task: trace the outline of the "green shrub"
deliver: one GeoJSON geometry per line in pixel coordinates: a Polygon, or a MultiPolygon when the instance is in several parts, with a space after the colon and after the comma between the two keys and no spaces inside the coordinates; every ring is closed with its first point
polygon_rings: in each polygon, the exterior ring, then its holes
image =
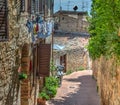
{"type": "Polygon", "coordinates": [[[52,88],[52,86],[57,87],[58,87],[58,79],[52,76],[48,77],[46,77],[45,83],[45,87],[47,87],[51,86],[52,88]]]}
{"type": "Polygon", "coordinates": [[[114,0],[110,2],[108,1],[97,0],[93,0],[91,10],[91,16],[89,18],[89,28],[90,38],[88,48],[89,53],[90,57],[94,60],[101,57],[102,56],[104,56],[108,58],[112,57],[114,55],[118,57],[120,60],[120,38],[119,34],[120,26],[120,0],[114,0]]]}
{"type": "Polygon", "coordinates": [[[39,93],[39,97],[46,100],[49,100],[50,98],[46,91],[46,89],[43,89],[41,93],[39,93]]]}
{"type": "Polygon", "coordinates": [[[52,76],[50,77],[46,77],[45,82],[45,86],[42,91],[39,95],[40,98],[45,98],[43,99],[50,100],[48,99],[52,98],[56,95],[58,86],[58,79],[52,76]]]}
{"type": "Polygon", "coordinates": [[[53,62],[52,60],[50,63],[50,71],[52,76],[55,76],[55,73],[57,68],[53,62]]]}
{"type": "Polygon", "coordinates": [[[51,87],[52,86],[48,86],[47,88],[46,86],[46,91],[48,96],[51,98],[55,96],[57,92],[57,88],[53,86],[51,87]]]}

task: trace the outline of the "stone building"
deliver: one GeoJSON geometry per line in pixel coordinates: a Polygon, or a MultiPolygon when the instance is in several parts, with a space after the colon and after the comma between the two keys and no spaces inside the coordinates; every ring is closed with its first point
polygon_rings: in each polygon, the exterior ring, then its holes
{"type": "Polygon", "coordinates": [[[54,54],[54,62],[57,64],[61,64],[63,63],[65,67],[65,72],[68,71],[74,71],[82,69],[90,69],[91,67],[91,63],[89,58],[89,54],[85,47],[86,47],[87,43],[88,45],[89,35],[87,29],[89,25],[88,21],[87,20],[87,12],[69,11],[60,10],[54,14],[55,25],[54,26],[55,31],[54,38],[54,44],[58,44],[60,46],[64,46],[65,48],[61,50],[55,51],[54,54]]]}
{"type": "Polygon", "coordinates": [[[65,31],[70,32],[87,32],[88,24],[89,26],[87,19],[87,15],[88,17],[87,12],[83,12],[71,11],[66,11],[62,10],[60,11],[59,11],[54,14],[55,20],[55,30],[65,31]]]}
{"type": "MultiPolygon", "coordinates": [[[[31,81],[30,81],[32,77],[31,78],[30,67],[30,57],[32,52],[31,48],[33,47],[31,46],[32,40],[31,33],[28,32],[28,28],[26,26],[27,20],[30,18],[32,13],[32,16],[37,14],[38,16],[40,13],[40,8],[36,8],[41,4],[40,0],[2,0],[0,2],[0,56],[1,54],[0,59],[0,105],[36,105],[36,99],[38,94],[37,94],[39,90],[35,88],[35,86],[32,86],[31,81]],[[19,74],[21,71],[25,73],[26,73],[28,78],[22,81],[19,80],[19,74]],[[24,58],[23,53],[27,55],[24,58]],[[24,47],[25,48],[23,52],[23,45],[24,47]],[[39,1],[39,5],[37,2],[39,1]]],[[[49,2],[45,0],[43,0],[47,2],[44,2],[50,5],[45,11],[48,11],[49,16],[51,14],[52,16],[53,6],[53,0],[52,0],[48,3],[49,2]]],[[[49,5],[45,5],[43,10],[44,12],[44,9],[49,5]]],[[[39,85],[36,85],[37,88],[40,84],[37,82],[35,82],[39,85]]],[[[40,16],[48,16],[43,13],[44,14],[40,16]]],[[[45,40],[41,39],[42,42],[41,43],[45,42],[43,41],[45,40]]]]}
{"type": "Polygon", "coordinates": [[[69,33],[59,32],[55,32],[54,37],[54,44],[58,44],[59,46],[63,46],[65,47],[61,50],[55,50],[54,53],[54,61],[56,65],[58,65],[64,63],[65,69],[65,71],[63,72],[70,71],[75,71],[83,69],[90,69],[91,66],[90,65],[91,62],[89,58],[89,55],[85,47],[87,46],[89,38],[89,34],[82,34],[78,33],[80,34],[69,33]]]}

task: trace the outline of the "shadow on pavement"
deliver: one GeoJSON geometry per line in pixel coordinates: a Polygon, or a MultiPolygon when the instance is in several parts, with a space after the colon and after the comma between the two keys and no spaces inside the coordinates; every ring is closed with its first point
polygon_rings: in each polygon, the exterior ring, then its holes
{"type": "MultiPolygon", "coordinates": [[[[77,90],[74,92],[67,94],[67,96],[61,97],[59,98],[61,99],[53,99],[52,98],[51,103],[54,103],[51,105],[100,105],[100,101],[97,91],[96,86],[96,82],[92,77],[91,75],[87,75],[83,76],[80,76],[77,78],[68,79],[70,78],[64,78],[63,83],[64,81],[69,82],[71,82],[80,83],[77,90]]],[[[75,87],[70,85],[71,86],[67,89],[75,88],[75,87]]],[[[62,92],[62,88],[61,86],[61,90],[62,92]]],[[[63,84],[64,86],[64,83],[63,84]]]]}

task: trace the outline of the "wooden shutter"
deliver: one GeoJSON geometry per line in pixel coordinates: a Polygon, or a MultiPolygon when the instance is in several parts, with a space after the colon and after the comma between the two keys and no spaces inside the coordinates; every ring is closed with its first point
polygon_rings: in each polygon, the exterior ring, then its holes
{"type": "Polygon", "coordinates": [[[31,0],[28,0],[27,11],[30,15],[31,12],[31,0]]]}
{"type": "Polygon", "coordinates": [[[34,82],[37,82],[35,81],[36,79],[36,73],[40,72],[38,70],[38,50],[37,52],[38,48],[37,44],[35,45],[33,45],[33,85],[34,87],[34,82]]]}
{"type": "Polygon", "coordinates": [[[51,44],[39,44],[39,53],[38,51],[39,57],[38,55],[39,62],[38,60],[39,64],[38,62],[39,66],[39,75],[43,77],[48,76],[49,76],[50,72],[50,62],[51,48],[51,44]]]}
{"type": "Polygon", "coordinates": [[[3,41],[8,40],[8,11],[7,4],[8,4],[7,0],[0,0],[0,41],[3,41]]]}
{"type": "Polygon", "coordinates": [[[39,6],[40,4],[39,9],[40,14],[43,14],[44,12],[44,0],[40,0],[39,6]]]}

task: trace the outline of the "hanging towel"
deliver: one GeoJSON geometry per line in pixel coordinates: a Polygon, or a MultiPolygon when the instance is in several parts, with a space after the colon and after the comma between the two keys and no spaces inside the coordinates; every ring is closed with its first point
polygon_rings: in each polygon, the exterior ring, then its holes
{"type": "Polygon", "coordinates": [[[39,30],[39,24],[37,22],[36,27],[36,32],[40,31],[39,30]]]}
{"type": "Polygon", "coordinates": [[[38,38],[46,38],[47,36],[47,34],[43,34],[42,32],[38,32],[37,37],[38,38]]]}
{"type": "Polygon", "coordinates": [[[33,31],[33,23],[29,20],[28,19],[26,25],[28,29],[28,31],[29,33],[33,31]]]}
{"type": "Polygon", "coordinates": [[[36,29],[36,24],[34,24],[33,27],[33,34],[36,35],[37,34],[36,29]]]}
{"type": "Polygon", "coordinates": [[[52,34],[53,26],[51,22],[48,22],[46,28],[47,26],[47,36],[50,36],[52,34]]]}
{"type": "Polygon", "coordinates": [[[35,37],[32,33],[32,42],[34,42],[35,41],[35,37]]]}

